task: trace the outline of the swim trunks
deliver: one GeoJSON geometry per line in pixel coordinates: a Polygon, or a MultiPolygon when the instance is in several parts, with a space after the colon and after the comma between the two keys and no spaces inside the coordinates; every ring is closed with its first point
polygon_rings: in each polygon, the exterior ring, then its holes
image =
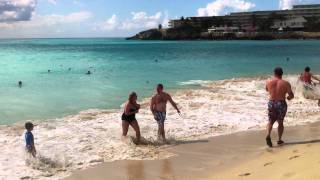
{"type": "Polygon", "coordinates": [[[286,115],[287,111],[287,105],[286,101],[282,100],[280,101],[276,100],[273,100],[268,102],[268,113],[269,121],[273,123],[276,121],[280,122],[284,122],[283,121],[286,115]]]}
{"type": "Polygon", "coordinates": [[[157,122],[159,125],[163,125],[165,121],[166,117],[166,112],[155,112],[155,116],[154,117],[157,122]]]}
{"type": "MultiPolygon", "coordinates": [[[[134,121],[136,121],[135,113],[131,114],[132,115],[127,115],[124,113],[123,113],[121,118],[122,118],[123,121],[126,121],[130,123],[134,121]]],[[[133,109],[130,109],[130,112],[134,112],[137,110],[133,109]]]]}

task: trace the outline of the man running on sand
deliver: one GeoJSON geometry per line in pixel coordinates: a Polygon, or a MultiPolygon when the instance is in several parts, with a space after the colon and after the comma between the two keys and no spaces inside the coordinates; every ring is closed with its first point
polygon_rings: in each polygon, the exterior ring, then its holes
{"type": "Polygon", "coordinates": [[[157,87],[157,94],[152,97],[151,102],[150,109],[154,116],[154,117],[158,124],[158,137],[162,137],[162,140],[166,141],[165,136],[164,124],[166,117],[166,105],[168,101],[172,104],[172,105],[177,111],[180,115],[180,111],[176,104],[173,100],[171,96],[167,93],[163,91],[163,86],[162,84],[158,84],[157,87]]]}
{"type": "Polygon", "coordinates": [[[272,143],[270,135],[273,127],[274,122],[277,121],[278,123],[278,133],[279,139],[277,143],[279,145],[283,144],[284,143],[281,138],[284,130],[283,121],[286,115],[287,110],[287,106],[286,99],[291,101],[294,97],[294,93],[292,91],[290,83],[282,79],[283,72],[282,68],[278,67],[274,69],[274,76],[272,79],[268,80],[266,85],[266,89],[269,93],[268,112],[269,121],[267,127],[267,133],[266,142],[269,147],[272,147],[272,143]],[[287,98],[286,94],[288,94],[287,98]]]}

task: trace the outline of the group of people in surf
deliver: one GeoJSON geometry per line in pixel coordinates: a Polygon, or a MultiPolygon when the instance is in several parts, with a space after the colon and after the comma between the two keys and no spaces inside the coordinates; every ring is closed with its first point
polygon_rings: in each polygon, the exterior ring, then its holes
{"type": "MultiPolygon", "coordinates": [[[[292,90],[291,86],[289,82],[282,79],[283,73],[282,68],[278,67],[274,69],[274,77],[266,82],[266,89],[269,94],[268,111],[268,120],[266,142],[269,147],[273,146],[270,135],[273,128],[273,125],[277,120],[278,124],[278,138],[277,144],[281,146],[284,142],[282,139],[284,128],[283,122],[287,112],[287,106],[286,99],[290,101],[294,98],[294,94],[292,90]]],[[[304,71],[300,76],[299,79],[303,84],[305,88],[312,86],[317,86],[312,80],[316,80],[320,82],[320,79],[313,75],[311,71],[310,67],[306,67],[304,71]]],[[[318,99],[318,104],[320,105],[319,100],[318,99]]]]}
{"type": "MultiPolygon", "coordinates": [[[[158,136],[162,141],[166,141],[164,125],[166,118],[166,106],[169,101],[176,110],[180,115],[180,111],[177,105],[172,98],[168,93],[164,92],[164,87],[162,84],[158,84],[156,88],[156,92],[158,92],[151,98],[150,109],[151,113],[153,114],[154,118],[157,122],[158,126],[158,136]]],[[[130,126],[135,130],[136,134],[137,143],[139,143],[141,138],[141,135],[139,125],[137,120],[136,119],[135,114],[139,112],[140,106],[141,105],[137,103],[137,94],[133,91],[129,96],[128,101],[126,102],[124,107],[124,111],[122,115],[122,128],[123,132],[122,135],[125,136],[127,135],[129,126],[130,126]]]]}
{"type": "MultiPolygon", "coordinates": [[[[278,124],[278,138],[277,145],[281,145],[285,142],[282,140],[282,136],[284,129],[283,122],[287,112],[287,104],[286,100],[291,100],[295,97],[289,82],[282,79],[283,73],[283,69],[279,67],[274,69],[274,77],[268,80],[266,84],[266,90],[269,94],[268,111],[268,119],[267,130],[266,143],[269,147],[273,146],[270,135],[274,124],[277,120],[278,124]]],[[[154,117],[154,118],[158,125],[158,137],[165,142],[166,140],[165,131],[164,124],[165,126],[167,103],[169,102],[176,110],[180,115],[180,111],[177,105],[172,98],[168,93],[164,92],[164,87],[162,84],[158,84],[156,88],[156,93],[151,99],[150,106],[150,110],[154,117]]],[[[136,115],[139,111],[141,107],[137,101],[138,95],[133,91],[129,96],[128,100],[125,104],[121,119],[122,119],[122,134],[124,137],[127,136],[128,130],[130,125],[135,131],[136,135],[137,143],[139,143],[141,139],[141,135],[139,125],[137,120],[136,115]]],[[[26,147],[27,151],[31,153],[34,157],[36,154],[36,150],[34,144],[34,140],[32,132],[33,128],[33,124],[30,121],[25,124],[26,131],[25,135],[26,147]]],[[[300,76],[299,80],[306,85],[311,85],[315,86],[315,84],[312,80],[314,79],[320,82],[320,79],[315,76],[310,72],[310,68],[306,67],[304,72],[300,76]]]]}

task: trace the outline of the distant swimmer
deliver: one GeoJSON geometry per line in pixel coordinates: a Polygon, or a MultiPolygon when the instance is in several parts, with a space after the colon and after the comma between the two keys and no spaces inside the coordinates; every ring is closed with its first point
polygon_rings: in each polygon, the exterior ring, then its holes
{"type": "Polygon", "coordinates": [[[25,135],[26,151],[32,155],[34,157],[36,157],[36,149],[34,143],[34,137],[32,133],[32,131],[34,127],[34,126],[31,122],[27,122],[26,124],[25,122],[25,127],[26,131],[25,135]]]}
{"type": "Polygon", "coordinates": [[[22,81],[19,81],[18,84],[18,85],[21,89],[22,85],[22,81]]]}
{"type": "Polygon", "coordinates": [[[122,115],[122,124],[123,136],[127,136],[129,125],[135,130],[136,134],[137,141],[139,144],[141,135],[140,134],[140,130],[138,122],[136,119],[135,114],[139,112],[140,106],[137,102],[137,94],[134,92],[132,92],[129,96],[128,100],[125,105],[123,114],[122,115]]]}
{"type": "Polygon", "coordinates": [[[68,71],[71,71],[71,68],[68,68],[68,71]]]}
{"type": "Polygon", "coordinates": [[[147,80],[146,83],[147,84],[151,83],[147,80]]]}
{"type": "Polygon", "coordinates": [[[156,88],[157,93],[152,97],[151,102],[150,109],[154,117],[158,124],[158,138],[162,138],[163,141],[166,141],[165,134],[164,123],[166,119],[166,105],[168,101],[170,102],[172,106],[176,109],[176,110],[180,115],[180,111],[176,104],[173,100],[171,96],[167,93],[163,91],[164,88],[162,84],[158,84],[156,88]]]}
{"type": "Polygon", "coordinates": [[[269,121],[267,127],[267,133],[266,142],[269,147],[272,147],[272,143],[270,135],[273,128],[273,124],[274,124],[276,120],[278,123],[278,133],[279,139],[277,143],[280,145],[284,143],[282,140],[282,136],[284,129],[283,122],[286,115],[287,110],[287,106],[286,99],[288,100],[292,100],[294,98],[294,94],[291,88],[291,87],[290,83],[282,79],[283,72],[282,68],[278,67],[274,69],[274,76],[272,79],[268,80],[266,84],[266,89],[268,93],[269,91],[268,113],[269,121]],[[286,97],[287,93],[289,95],[286,97]]]}
{"type": "Polygon", "coordinates": [[[48,70],[48,73],[52,72],[50,71],[52,70],[48,70]]]}
{"type": "Polygon", "coordinates": [[[287,56],[286,61],[290,61],[290,58],[288,57],[287,56]]]}
{"type": "Polygon", "coordinates": [[[158,59],[155,59],[155,62],[158,62],[158,59]]]}
{"type": "Polygon", "coordinates": [[[89,71],[85,74],[90,75],[91,73],[91,71],[89,71]]]}

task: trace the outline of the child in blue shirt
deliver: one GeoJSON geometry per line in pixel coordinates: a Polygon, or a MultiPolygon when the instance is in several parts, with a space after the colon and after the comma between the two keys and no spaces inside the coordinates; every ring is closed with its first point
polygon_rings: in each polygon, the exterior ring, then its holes
{"type": "Polygon", "coordinates": [[[33,157],[36,157],[36,149],[34,145],[34,139],[33,135],[31,131],[32,131],[34,126],[31,122],[27,122],[26,124],[25,122],[25,128],[27,131],[25,134],[26,148],[27,152],[32,154],[33,157]]]}

